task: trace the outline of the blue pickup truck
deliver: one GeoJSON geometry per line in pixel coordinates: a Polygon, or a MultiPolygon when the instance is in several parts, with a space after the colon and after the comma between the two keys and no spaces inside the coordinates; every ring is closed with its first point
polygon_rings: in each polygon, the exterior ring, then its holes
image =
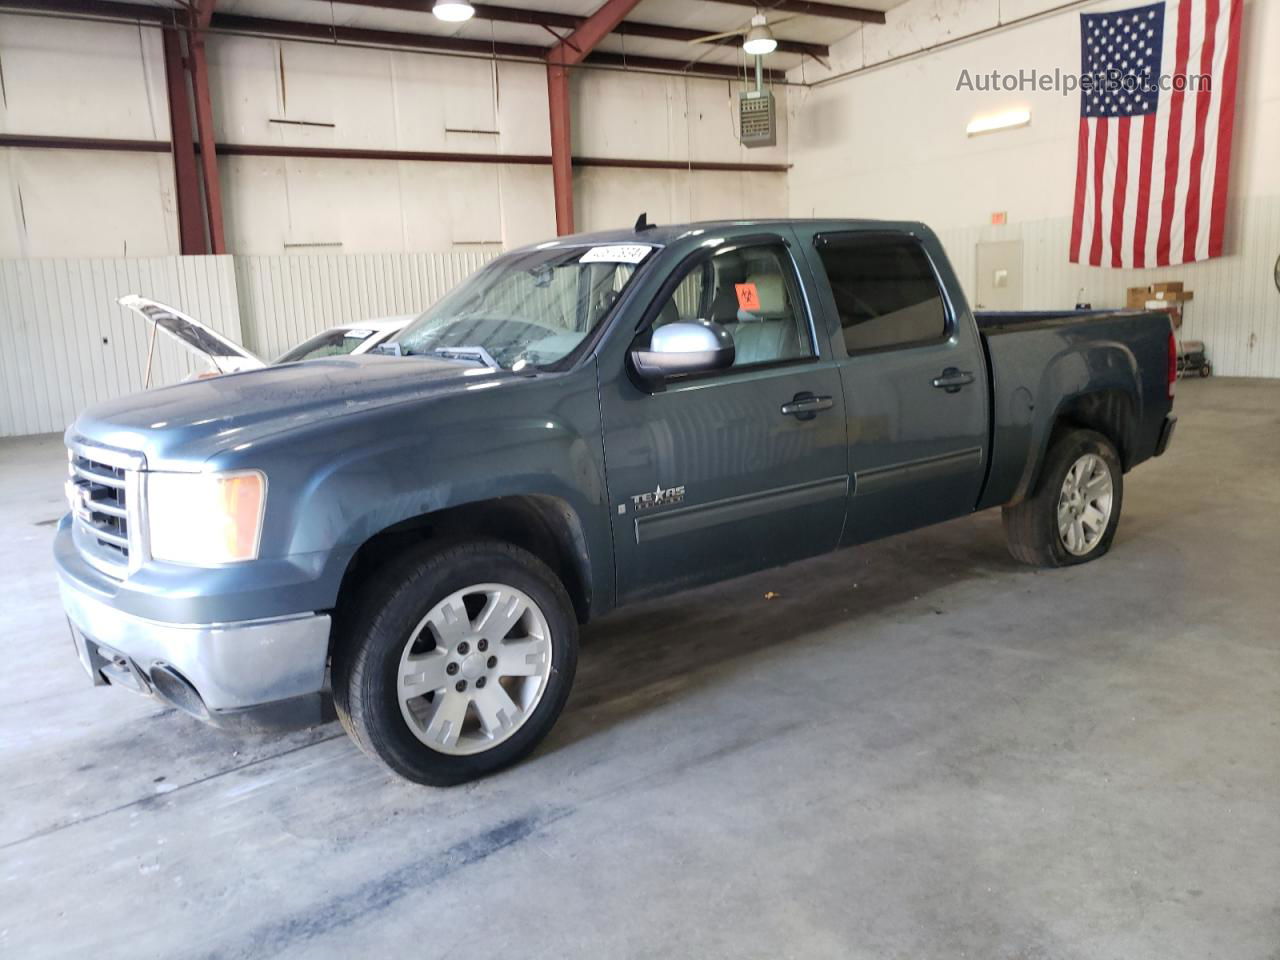
{"type": "Polygon", "coordinates": [[[705,223],[564,237],[502,255],[433,306],[377,354],[284,364],[134,395],[89,409],[67,430],[69,510],[54,541],[62,597],[80,659],[95,683],[126,686],[214,724],[257,728],[312,724],[335,712],[357,745],[401,777],[441,786],[479,777],[529,754],[562,712],[575,674],[579,625],[626,602],[739,576],[1000,505],[1012,554],[1026,563],[1062,567],[1105,555],[1117,531],[1126,471],[1165,450],[1174,426],[1175,345],[1167,318],[1147,312],[974,315],[935,235],[922,223],[810,220],[705,223]]]}

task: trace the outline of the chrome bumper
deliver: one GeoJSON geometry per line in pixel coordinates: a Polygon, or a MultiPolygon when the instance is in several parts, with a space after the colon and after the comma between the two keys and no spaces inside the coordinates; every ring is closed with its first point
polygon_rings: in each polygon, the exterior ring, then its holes
{"type": "MultiPolygon", "coordinates": [[[[326,613],[218,624],[175,624],[152,621],[121,612],[62,577],[58,577],[62,602],[76,637],[81,662],[97,684],[103,682],[102,672],[94,666],[116,654],[128,659],[126,672],[140,682],[129,685],[144,692],[156,692],[164,699],[165,682],[153,683],[159,671],[178,674],[192,686],[210,715],[201,718],[216,722],[219,711],[228,714],[275,703],[317,698],[324,686],[331,618],[326,613]]],[[[199,712],[176,702],[179,707],[199,716],[199,712]]]]}

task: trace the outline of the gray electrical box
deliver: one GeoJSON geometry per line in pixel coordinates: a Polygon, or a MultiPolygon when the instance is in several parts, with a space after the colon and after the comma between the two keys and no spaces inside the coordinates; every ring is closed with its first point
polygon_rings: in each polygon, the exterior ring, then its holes
{"type": "Polygon", "coordinates": [[[752,90],[739,93],[740,131],[740,142],[747,147],[775,146],[777,139],[774,97],[770,91],[752,90]]]}

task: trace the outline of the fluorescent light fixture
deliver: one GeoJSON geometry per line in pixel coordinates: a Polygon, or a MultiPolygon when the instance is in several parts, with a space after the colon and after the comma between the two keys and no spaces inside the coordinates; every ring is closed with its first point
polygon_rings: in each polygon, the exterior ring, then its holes
{"type": "Polygon", "coordinates": [[[473,6],[465,0],[436,0],[431,10],[436,18],[448,22],[462,22],[468,20],[474,16],[475,11],[473,6]]]}
{"type": "Polygon", "coordinates": [[[750,29],[744,37],[743,50],[747,55],[762,56],[772,53],[777,47],[777,42],[766,24],[766,17],[762,14],[757,14],[752,17],[750,29]]]}
{"type": "Polygon", "coordinates": [[[973,136],[1000,130],[1025,126],[1031,123],[1031,113],[1029,109],[1020,108],[999,113],[976,117],[969,122],[966,128],[967,136],[973,136]]]}

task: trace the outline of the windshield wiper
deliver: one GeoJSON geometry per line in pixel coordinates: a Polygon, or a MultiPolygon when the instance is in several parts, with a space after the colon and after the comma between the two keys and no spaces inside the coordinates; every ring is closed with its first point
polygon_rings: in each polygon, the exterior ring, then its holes
{"type": "Polygon", "coordinates": [[[425,355],[439,357],[443,359],[474,362],[496,370],[504,369],[483,346],[458,346],[456,347],[440,347],[421,351],[425,355]]]}

